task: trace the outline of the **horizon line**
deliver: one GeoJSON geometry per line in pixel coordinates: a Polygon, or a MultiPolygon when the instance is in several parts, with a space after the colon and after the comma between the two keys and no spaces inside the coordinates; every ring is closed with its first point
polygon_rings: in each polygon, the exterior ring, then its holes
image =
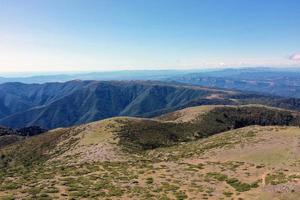
{"type": "Polygon", "coordinates": [[[156,69],[131,69],[109,70],[78,70],[46,71],[6,71],[0,72],[0,78],[14,78],[18,77],[23,78],[41,76],[73,75],[87,74],[94,73],[107,73],[124,72],[128,72],[159,71],[161,72],[166,71],[172,71],[185,72],[194,71],[192,72],[201,71],[214,71],[218,70],[235,69],[278,69],[287,70],[300,69],[300,65],[290,65],[285,67],[283,66],[261,66],[257,65],[257,66],[225,66],[201,68],[196,68],[180,69],[176,68],[156,69]]]}

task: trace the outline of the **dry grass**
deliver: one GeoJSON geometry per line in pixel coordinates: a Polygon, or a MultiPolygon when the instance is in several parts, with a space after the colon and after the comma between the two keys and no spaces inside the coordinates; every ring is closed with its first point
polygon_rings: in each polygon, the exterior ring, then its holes
{"type": "MultiPolygon", "coordinates": [[[[53,157],[46,162],[28,169],[18,168],[10,168],[4,173],[0,173],[0,199],[136,199],[285,199],[297,199],[300,195],[300,128],[296,127],[272,126],[251,126],[214,135],[207,138],[194,141],[181,143],[173,146],[129,153],[122,150],[116,134],[126,120],[137,121],[144,119],[132,118],[114,118],[70,129],[67,136],[59,136],[54,147],[47,155],[53,157]]],[[[161,119],[168,120],[172,119],[178,122],[191,121],[214,107],[207,106],[187,109],[176,112],[177,116],[162,117],[161,119]]]]}

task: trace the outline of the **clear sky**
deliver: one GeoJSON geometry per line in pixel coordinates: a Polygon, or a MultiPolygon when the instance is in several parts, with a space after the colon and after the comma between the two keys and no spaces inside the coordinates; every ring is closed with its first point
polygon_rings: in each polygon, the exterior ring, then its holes
{"type": "Polygon", "coordinates": [[[66,71],[71,70],[84,71],[93,70],[142,69],[164,69],[168,68],[179,69],[226,66],[256,66],[270,65],[283,66],[300,64],[300,0],[294,0],[0,0],[0,72],[9,71],[66,71]]]}

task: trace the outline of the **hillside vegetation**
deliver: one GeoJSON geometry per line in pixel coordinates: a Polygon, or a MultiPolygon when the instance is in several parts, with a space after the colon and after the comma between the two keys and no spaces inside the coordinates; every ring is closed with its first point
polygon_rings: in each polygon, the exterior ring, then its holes
{"type": "Polygon", "coordinates": [[[26,139],[26,137],[37,135],[42,133],[46,132],[46,130],[36,126],[20,128],[21,129],[14,129],[6,127],[0,126],[0,148],[1,148],[14,143],[21,140],[26,139]]]}
{"type": "Polygon", "coordinates": [[[112,118],[84,125],[61,129],[56,129],[0,149],[0,197],[4,199],[152,199],[216,199],[270,199],[274,198],[289,199],[295,199],[300,193],[299,183],[300,179],[299,169],[300,165],[299,148],[300,133],[298,113],[290,111],[255,105],[247,106],[203,106],[184,109],[155,118],[150,119],[123,117],[112,118]]]}
{"type": "Polygon", "coordinates": [[[125,145],[132,145],[141,149],[150,149],[177,144],[181,142],[185,142],[203,138],[222,132],[251,125],[260,125],[265,126],[269,125],[294,126],[300,126],[300,119],[299,114],[288,111],[261,106],[251,105],[253,106],[211,106],[188,108],[188,109],[164,115],[153,120],[149,120],[145,119],[141,120],[127,120],[123,123],[121,130],[119,133],[120,142],[125,145]]]}

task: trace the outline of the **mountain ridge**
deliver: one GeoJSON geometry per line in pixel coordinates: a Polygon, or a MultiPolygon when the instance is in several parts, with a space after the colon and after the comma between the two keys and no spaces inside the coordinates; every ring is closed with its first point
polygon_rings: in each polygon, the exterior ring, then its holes
{"type": "MultiPolygon", "coordinates": [[[[198,87],[196,89],[192,87],[184,87],[157,82],[125,81],[116,82],[84,81],[73,81],[65,83],[54,83],[38,85],[34,83],[33,87],[37,89],[25,98],[32,100],[32,106],[28,106],[28,100],[19,102],[13,102],[6,108],[15,107],[12,105],[26,105],[24,110],[19,109],[8,112],[7,115],[0,120],[0,124],[2,124],[13,127],[22,127],[32,125],[39,125],[46,128],[53,128],[61,126],[68,126],[80,123],[121,115],[139,115],[151,112],[155,112],[168,107],[180,106],[197,97],[202,97],[215,91],[208,88],[198,87]],[[53,124],[48,126],[44,120],[49,121],[49,117],[53,124]],[[67,122],[59,122],[54,122],[62,118],[67,122]],[[42,115],[47,115],[47,117],[39,117],[42,115]],[[67,108],[68,112],[63,111],[67,108]],[[55,116],[56,113],[60,116],[55,116]],[[75,116],[72,119],[71,115],[75,116]]],[[[11,91],[2,89],[2,102],[6,102],[10,99],[11,91]]],[[[14,88],[14,84],[5,84],[14,88]]],[[[26,88],[31,86],[22,84],[26,88]]],[[[226,91],[219,91],[219,93],[226,93],[226,91]]],[[[24,99],[24,94],[21,93],[21,97],[24,99]]],[[[12,90],[12,94],[16,95],[14,90],[12,90]]],[[[22,90],[26,91],[23,87],[22,90]]],[[[17,88],[20,88],[18,84],[17,88]]]]}
{"type": "Polygon", "coordinates": [[[232,105],[255,104],[255,103],[294,110],[300,110],[300,99],[296,99],[262,95],[255,93],[248,93],[240,91],[212,88],[182,84],[168,83],[156,81],[87,81],[76,80],[64,83],[29,84],[16,83],[8,83],[0,85],[0,124],[10,127],[15,128],[30,126],[39,126],[46,129],[76,125],[112,117],[117,116],[154,117],[169,112],[188,107],[202,105],[232,105]]]}

